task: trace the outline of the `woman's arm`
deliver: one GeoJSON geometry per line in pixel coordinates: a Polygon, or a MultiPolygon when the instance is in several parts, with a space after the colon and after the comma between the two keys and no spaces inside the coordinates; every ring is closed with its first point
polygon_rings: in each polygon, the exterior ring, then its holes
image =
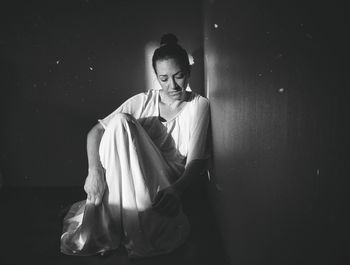
{"type": "Polygon", "coordinates": [[[196,118],[192,121],[193,127],[190,140],[186,166],[184,171],[177,181],[170,186],[158,192],[154,199],[152,206],[157,211],[162,214],[173,216],[177,214],[180,200],[179,197],[191,183],[194,183],[196,178],[201,175],[202,172],[205,168],[206,161],[207,135],[210,117],[209,116],[209,103],[206,99],[201,99],[197,106],[196,118]]]}
{"type": "Polygon", "coordinates": [[[92,203],[96,205],[101,203],[106,184],[105,180],[104,171],[103,167],[100,161],[99,152],[99,148],[100,142],[104,132],[103,126],[99,122],[90,130],[87,136],[87,145],[88,167],[88,175],[85,181],[84,189],[87,194],[87,203],[92,203]]]}
{"type": "Polygon", "coordinates": [[[196,159],[191,161],[187,164],[187,165],[183,174],[182,175],[172,186],[179,195],[181,195],[187,188],[191,183],[195,183],[196,178],[204,171],[206,164],[206,159],[196,159]]]}
{"type": "Polygon", "coordinates": [[[200,175],[205,168],[208,156],[208,151],[207,153],[208,145],[208,133],[210,120],[209,105],[209,101],[204,98],[200,98],[197,105],[195,119],[192,121],[193,127],[191,131],[191,138],[188,147],[188,153],[187,160],[184,172],[178,180],[172,185],[176,191],[180,194],[188,187],[190,183],[193,183],[195,178],[200,175]]]}
{"type": "Polygon", "coordinates": [[[153,209],[161,214],[169,216],[175,216],[178,214],[180,203],[180,197],[181,195],[191,183],[195,182],[195,179],[199,177],[202,172],[205,168],[205,164],[206,160],[204,159],[195,159],[197,160],[190,161],[187,165],[184,172],[178,180],[174,183],[168,187],[158,192],[152,204],[153,209]]]}
{"type": "Polygon", "coordinates": [[[88,164],[89,170],[91,169],[102,168],[102,165],[100,161],[99,152],[99,147],[101,139],[104,133],[104,129],[102,125],[98,122],[89,132],[87,136],[87,148],[88,164]]]}

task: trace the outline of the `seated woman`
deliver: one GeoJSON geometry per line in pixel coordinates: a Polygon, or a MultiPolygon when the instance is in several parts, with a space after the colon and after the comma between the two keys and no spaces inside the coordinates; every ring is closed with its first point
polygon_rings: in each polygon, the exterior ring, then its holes
{"type": "Polygon", "coordinates": [[[64,219],[63,232],[61,239],[61,252],[71,255],[90,255],[114,249],[124,245],[130,257],[142,257],[168,253],[184,243],[189,232],[188,221],[181,208],[180,195],[204,168],[207,156],[206,142],[209,119],[209,103],[207,99],[195,93],[186,90],[190,74],[190,66],[187,52],[177,42],[177,38],[171,34],[166,34],[162,38],[160,47],[153,53],[152,64],[162,90],[151,90],[131,97],[112,113],[92,128],[87,137],[88,173],[84,188],[87,194],[87,199],[73,205],[64,219]]]}

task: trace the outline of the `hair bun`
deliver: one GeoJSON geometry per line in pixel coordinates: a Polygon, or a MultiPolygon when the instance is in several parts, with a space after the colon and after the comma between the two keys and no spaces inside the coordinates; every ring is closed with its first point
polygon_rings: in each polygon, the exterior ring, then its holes
{"type": "Polygon", "coordinates": [[[160,46],[167,45],[176,45],[178,43],[178,39],[177,38],[174,34],[168,33],[169,34],[165,34],[161,37],[160,46]]]}

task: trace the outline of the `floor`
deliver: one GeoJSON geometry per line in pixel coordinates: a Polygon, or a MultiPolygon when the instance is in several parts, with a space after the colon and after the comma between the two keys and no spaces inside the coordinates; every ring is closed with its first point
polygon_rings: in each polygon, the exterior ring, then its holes
{"type": "Polygon", "coordinates": [[[103,265],[112,264],[125,265],[129,264],[146,265],[168,265],[177,264],[186,265],[227,264],[226,259],[215,223],[205,192],[196,192],[192,194],[185,194],[183,198],[184,210],[188,216],[191,224],[191,233],[186,243],[171,254],[156,257],[137,260],[129,260],[124,249],[119,249],[104,256],[78,257],[63,255],[59,250],[59,243],[62,221],[65,211],[73,202],[84,199],[85,195],[82,188],[3,188],[0,192],[0,265],[38,264],[63,265],[82,264],[86,265],[95,264],[103,265]]]}

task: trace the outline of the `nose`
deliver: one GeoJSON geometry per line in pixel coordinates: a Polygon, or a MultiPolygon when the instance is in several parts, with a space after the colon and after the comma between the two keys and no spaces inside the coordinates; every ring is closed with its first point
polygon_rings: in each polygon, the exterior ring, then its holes
{"type": "Polygon", "coordinates": [[[173,90],[173,89],[177,88],[178,85],[177,84],[174,78],[171,78],[169,84],[169,88],[173,90]]]}

